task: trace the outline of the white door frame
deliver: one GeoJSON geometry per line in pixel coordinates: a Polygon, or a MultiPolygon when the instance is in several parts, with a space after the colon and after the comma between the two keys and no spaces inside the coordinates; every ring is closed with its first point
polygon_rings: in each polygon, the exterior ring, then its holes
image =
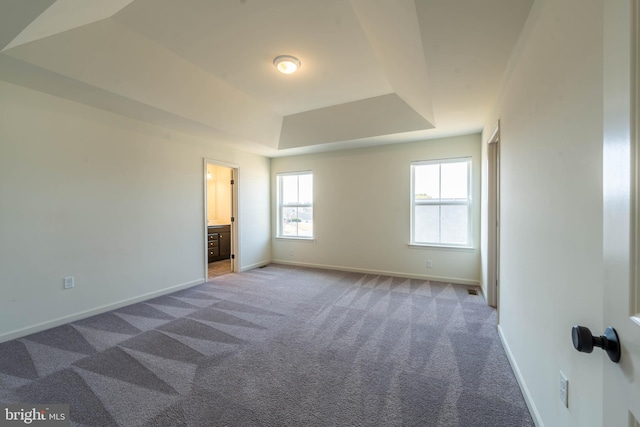
{"type": "Polygon", "coordinates": [[[235,272],[239,271],[240,254],[239,245],[238,215],[239,185],[239,165],[216,160],[205,158],[203,160],[203,202],[204,206],[203,213],[203,246],[204,274],[205,280],[208,280],[208,251],[207,232],[208,220],[207,185],[207,166],[212,165],[225,167],[231,169],[232,173],[231,204],[231,214],[232,218],[231,227],[231,272],[235,272]]]}
{"type": "Polygon", "coordinates": [[[606,355],[600,355],[603,360],[603,425],[620,426],[638,426],[640,419],[640,201],[640,151],[638,133],[640,102],[639,86],[640,26],[640,0],[608,0],[604,3],[604,104],[603,167],[603,256],[604,260],[603,297],[603,329],[592,333],[600,335],[605,327],[614,326],[619,336],[622,352],[619,364],[612,363],[606,355]]]}
{"type": "Polygon", "coordinates": [[[487,293],[486,297],[488,305],[498,308],[499,294],[500,258],[500,145],[500,122],[498,121],[491,135],[487,141],[488,169],[488,188],[487,231],[488,235],[487,248],[487,293]]]}

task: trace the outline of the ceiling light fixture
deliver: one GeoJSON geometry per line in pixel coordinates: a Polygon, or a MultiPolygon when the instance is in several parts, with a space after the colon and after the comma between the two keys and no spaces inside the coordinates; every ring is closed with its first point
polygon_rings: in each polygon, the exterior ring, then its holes
{"type": "Polygon", "coordinates": [[[291,74],[297,71],[301,65],[301,61],[297,58],[289,55],[282,55],[276,57],[273,62],[275,66],[281,73],[286,74],[291,74]]]}

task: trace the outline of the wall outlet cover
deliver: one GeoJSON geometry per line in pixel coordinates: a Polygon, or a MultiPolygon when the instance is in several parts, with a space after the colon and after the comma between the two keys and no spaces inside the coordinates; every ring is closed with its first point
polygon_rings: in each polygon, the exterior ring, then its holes
{"type": "Polygon", "coordinates": [[[568,397],[569,385],[568,381],[566,377],[561,370],[560,372],[559,396],[559,397],[565,408],[568,408],[568,397]]]}
{"type": "Polygon", "coordinates": [[[74,281],[74,277],[72,276],[66,276],[68,277],[64,277],[64,289],[69,289],[73,288],[75,284],[74,281]]]}

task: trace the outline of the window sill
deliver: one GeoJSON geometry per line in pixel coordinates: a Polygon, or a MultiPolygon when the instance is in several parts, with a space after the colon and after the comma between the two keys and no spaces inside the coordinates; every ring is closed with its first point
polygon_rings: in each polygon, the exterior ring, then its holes
{"type": "Polygon", "coordinates": [[[278,240],[289,241],[293,240],[298,241],[315,242],[315,238],[311,237],[298,237],[294,236],[292,237],[276,236],[275,239],[278,240]]]}
{"type": "Polygon", "coordinates": [[[462,246],[444,245],[430,244],[426,244],[408,243],[409,248],[420,249],[440,249],[460,251],[468,252],[475,251],[476,248],[472,246],[462,246]]]}

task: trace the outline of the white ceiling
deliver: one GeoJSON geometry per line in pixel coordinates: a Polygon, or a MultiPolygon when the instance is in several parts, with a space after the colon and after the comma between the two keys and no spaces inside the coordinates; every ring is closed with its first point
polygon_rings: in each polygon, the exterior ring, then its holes
{"type": "Polygon", "coordinates": [[[0,79],[185,132],[220,140],[263,155],[275,156],[417,140],[480,131],[496,99],[508,60],[534,0],[109,0],[3,0],[0,4],[0,79]],[[294,75],[280,75],[272,65],[273,57],[283,54],[295,55],[303,64],[294,75]]]}

